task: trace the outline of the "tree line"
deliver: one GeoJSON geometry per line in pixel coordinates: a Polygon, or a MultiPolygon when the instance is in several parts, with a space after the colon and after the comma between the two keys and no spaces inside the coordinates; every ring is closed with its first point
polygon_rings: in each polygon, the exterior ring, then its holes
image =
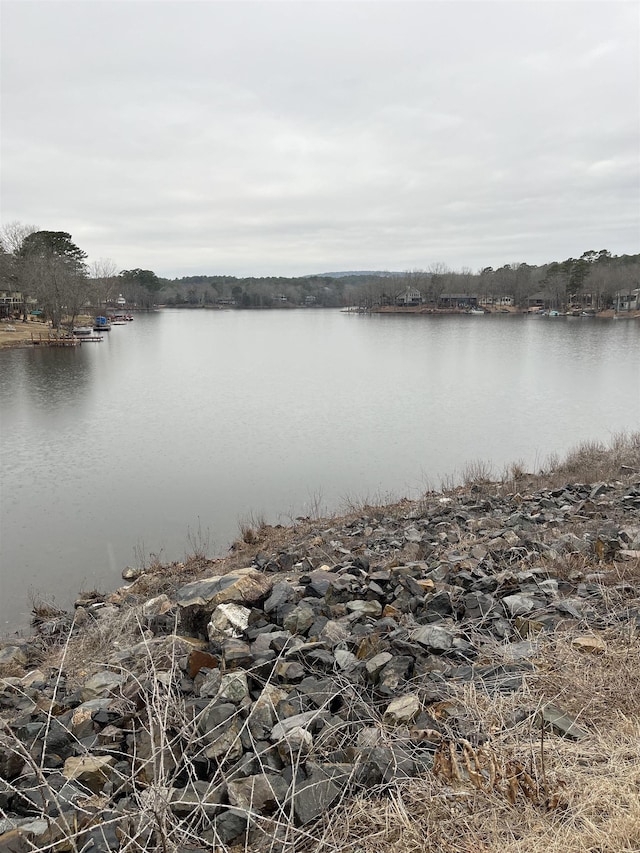
{"type": "Polygon", "coordinates": [[[537,266],[521,262],[507,264],[498,268],[486,267],[476,272],[466,269],[455,271],[440,262],[427,268],[395,272],[357,272],[288,277],[237,277],[225,275],[203,275],[166,279],[147,269],[119,270],[114,260],[102,259],[89,263],[86,252],[77,246],[68,232],[39,230],[34,226],[11,223],[0,230],[0,289],[23,295],[21,310],[24,316],[35,306],[58,329],[64,323],[71,326],[78,315],[89,309],[99,311],[110,305],[122,294],[128,305],[147,308],[160,304],[175,306],[211,306],[245,308],[338,307],[353,305],[366,308],[394,304],[399,293],[418,290],[422,303],[434,305],[446,294],[476,295],[480,300],[511,298],[516,306],[526,307],[534,295],[542,295],[551,306],[582,305],[599,310],[613,306],[617,295],[640,287],[640,255],[613,256],[607,249],[585,251],[581,256],[537,266]]]}
{"type": "Polygon", "coordinates": [[[468,269],[453,271],[443,264],[434,264],[429,269],[408,271],[395,277],[392,289],[388,279],[374,279],[363,281],[356,295],[356,304],[366,307],[393,303],[396,294],[406,289],[419,291],[424,303],[436,306],[445,294],[474,295],[481,301],[498,300],[509,296],[515,306],[526,308],[535,297],[552,307],[559,308],[571,305],[591,308],[598,311],[614,307],[617,294],[630,292],[640,286],[640,254],[615,256],[605,249],[585,251],[580,257],[536,266],[522,262],[510,263],[495,269],[489,265],[475,273],[468,269]]]}
{"type": "Polygon", "coordinates": [[[310,305],[328,307],[357,306],[365,308],[394,304],[398,295],[407,290],[418,290],[424,304],[436,305],[445,294],[475,295],[482,300],[510,297],[514,305],[525,308],[533,296],[540,296],[554,308],[573,304],[600,310],[614,306],[616,294],[640,287],[640,255],[613,256],[607,249],[586,251],[579,257],[537,266],[522,262],[510,263],[498,268],[486,267],[474,273],[469,269],[454,271],[439,262],[427,268],[408,271],[305,276],[296,278],[212,276],[203,275],[164,280],[160,296],[165,304],[180,306],[232,305],[242,308],[263,308],[310,305]]]}
{"type": "Polygon", "coordinates": [[[0,290],[21,294],[20,312],[24,320],[34,308],[59,331],[64,324],[72,329],[77,317],[89,310],[100,310],[115,302],[120,293],[126,294],[127,302],[145,307],[154,306],[163,283],[153,271],[141,269],[119,271],[114,261],[104,258],[89,264],[86,252],[78,247],[68,232],[40,230],[35,227],[15,222],[4,226],[0,232],[0,290]]]}

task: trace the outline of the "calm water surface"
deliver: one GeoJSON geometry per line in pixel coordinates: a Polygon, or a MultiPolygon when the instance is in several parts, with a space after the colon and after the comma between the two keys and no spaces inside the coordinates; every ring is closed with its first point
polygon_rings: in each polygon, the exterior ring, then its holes
{"type": "Polygon", "coordinates": [[[1,490],[0,495],[0,634],[26,627],[32,590],[67,607],[81,588],[115,588],[123,567],[152,552],[167,560],[184,558],[195,538],[209,539],[211,554],[223,553],[237,535],[239,519],[262,515],[275,524],[317,510],[337,510],[350,501],[418,495],[474,460],[492,461],[496,473],[513,460],[539,467],[551,451],[562,452],[584,439],[608,440],[613,432],[640,427],[640,323],[576,318],[364,316],[325,310],[257,312],[168,311],[136,316],[135,322],[113,328],[104,341],[70,350],[27,349],[0,351],[1,490]]]}

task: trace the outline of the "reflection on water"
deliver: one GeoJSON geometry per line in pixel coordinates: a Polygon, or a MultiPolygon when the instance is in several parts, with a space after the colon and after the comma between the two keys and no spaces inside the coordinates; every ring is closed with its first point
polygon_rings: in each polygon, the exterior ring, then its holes
{"type": "Polygon", "coordinates": [[[49,348],[31,347],[25,350],[11,350],[2,354],[3,361],[1,365],[4,379],[11,382],[0,382],[1,394],[7,393],[28,398],[30,404],[53,410],[71,405],[76,401],[81,401],[90,381],[93,364],[81,347],[71,348],[49,348]]]}
{"type": "Polygon", "coordinates": [[[322,310],[276,312],[169,311],[137,316],[134,323],[112,329],[103,342],[69,350],[28,349],[0,351],[0,413],[2,476],[0,497],[1,631],[25,625],[30,587],[67,605],[82,586],[114,587],[136,551],[158,552],[169,560],[184,557],[189,529],[202,528],[219,554],[237,534],[238,520],[253,511],[275,522],[309,512],[318,501],[326,511],[342,507],[345,501],[418,494],[473,459],[492,460],[498,473],[505,463],[520,459],[528,466],[540,465],[550,450],[562,452],[582,439],[608,439],[613,431],[640,425],[640,324],[577,318],[360,316],[322,310]]]}

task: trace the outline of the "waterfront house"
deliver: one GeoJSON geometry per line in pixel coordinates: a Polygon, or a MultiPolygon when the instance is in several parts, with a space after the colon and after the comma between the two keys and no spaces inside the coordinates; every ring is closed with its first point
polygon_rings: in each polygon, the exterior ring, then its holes
{"type": "Polygon", "coordinates": [[[617,292],[614,303],[616,311],[635,311],[640,310],[640,288],[636,288],[625,292],[617,292]]]}
{"type": "Polygon", "coordinates": [[[0,317],[7,317],[20,314],[24,310],[34,308],[37,304],[35,299],[28,297],[25,298],[22,292],[10,290],[0,290],[0,317]]]}
{"type": "Polygon", "coordinates": [[[402,292],[396,296],[395,301],[397,306],[404,307],[417,306],[423,303],[423,298],[421,292],[417,289],[408,287],[402,292]]]}
{"type": "Polygon", "coordinates": [[[513,296],[496,296],[488,295],[479,299],[479,304],[488,307],[492,306],[497,307],[513,307],[515,303],[515,300],[513,296]]]}
{"type": "Polygon", "coordinates": [[[549,295],[546,291],[541,290],[529,296],[527,300],[527,305],[529,309],[537,309],[539,310],[551,308],[551,302],[549,295]]]}
{"type": "Polygon", "coordinates": [[[442,293],[438,300],[438,307],[445,309],[463,309],[477,307],[478,303],[478,296],[474,294],[458,293],[442,293]]]}

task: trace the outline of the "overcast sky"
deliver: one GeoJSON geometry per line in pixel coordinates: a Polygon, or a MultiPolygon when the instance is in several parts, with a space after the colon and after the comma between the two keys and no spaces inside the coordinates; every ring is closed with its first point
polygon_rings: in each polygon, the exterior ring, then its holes
{"type": "Polygon", "coordinates": [[[606,248],[616,254],[640,252],[640,135],[639,6],[637,2],[420,2],[279,2],[123,0],[74,2],[2,0],[2,222],[33,223],[42,229],[67,231],[92,260],[111,258],[121,268],[144,267],[168,277],[192,274],[287,275],[350,269],[425,269],[435,263],[474,269],[520,261],[541,263],[606,248]]]}

